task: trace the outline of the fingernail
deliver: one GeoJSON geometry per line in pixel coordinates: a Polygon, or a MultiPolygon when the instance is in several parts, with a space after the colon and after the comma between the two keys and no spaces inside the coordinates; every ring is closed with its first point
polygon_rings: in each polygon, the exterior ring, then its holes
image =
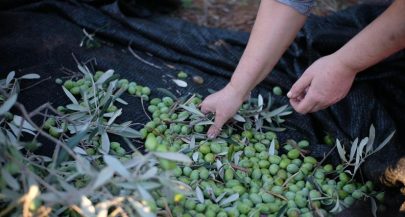
{"type": "Polygon", "coordinates": [[[287,97],[289,97],[289,99],[292,95],[291,91],[290,91],[287,93],[287,97]]]}

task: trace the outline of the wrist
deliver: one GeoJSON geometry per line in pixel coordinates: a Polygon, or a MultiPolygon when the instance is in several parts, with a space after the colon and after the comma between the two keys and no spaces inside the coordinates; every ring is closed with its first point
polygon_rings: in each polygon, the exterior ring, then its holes
{"type": "Polygon", "coordinates": [[[236,98],[242,102],[246,100],[250,95],[250,90],[245,90],[242,88],[240,87],[242,86],[235,83],[231,81],[224,87],[234,94],[236,98]]]}
{"type": "Polygon", "coordinates": [[[332,54],[334,59],[335,58],[338,62],[338,64],[342,66],[342,68],[344,68],[346,72],[353,75],[354,76],[358,73],[364,69],[365,68],[360,65],[355,62],[357,61],[353,61],[353,58],[351,58],[347,55],[342,54],[343,52],[339,50],[332,54]]]}

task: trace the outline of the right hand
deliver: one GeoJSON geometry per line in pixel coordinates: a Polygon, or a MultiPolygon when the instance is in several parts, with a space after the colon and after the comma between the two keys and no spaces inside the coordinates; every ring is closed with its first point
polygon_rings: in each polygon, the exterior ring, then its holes
{"type": "Polygon", "coordinates": [[[215,138],[220,134],[222,126],[231,118],[236,114],[246,97],[242,94],[240,94],[238,90],[230,84],[229,84],[219,91],[208,96],[204,100],[201,104],[201,112],[206,113],[211,112],[215,114],[215,118],[214,123],[209,129],[207,133],[208,138],[215,138]]]}

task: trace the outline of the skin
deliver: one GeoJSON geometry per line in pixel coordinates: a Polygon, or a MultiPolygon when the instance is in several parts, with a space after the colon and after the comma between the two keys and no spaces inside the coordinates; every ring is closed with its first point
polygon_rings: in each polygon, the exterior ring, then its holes
{"type": "MultiPolygon", "coordinates": [[[[349,91],[356,74],[377,63],[394,53],[405,48],[405,1],[397,0],[382,14],[345,45],[333,54],[320,58],[311,65],[295,83],[287,95],[293,108],[299,113],[304,114],[324,109],[345,97],[349,91]]],[[[273,0],[263,0],[260,5],[256,20],[248,44],[230,81],[224,88],[217,92],[208,96],[201,104],[201,110],[205,113],[211,112],[215,114],[215,122],[206,133],[209,138],[214,138],[219,134],[224,123],[228,120],[237,112],[243,101],[247,99],[251,90],[265,78],[294,39],[297,33],[305,22],[306,17],[288,6],[284,5],[273,0]]]]}

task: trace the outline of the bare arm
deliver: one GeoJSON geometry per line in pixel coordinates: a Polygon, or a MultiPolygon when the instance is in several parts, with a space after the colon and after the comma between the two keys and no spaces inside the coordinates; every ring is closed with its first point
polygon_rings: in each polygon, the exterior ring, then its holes
{"type": "Polygon", "coordinates": [[[215,112],[215,123],[208,131],[207,136],[212,138],[218,135],[223,124],[235,114],[249,93],[270,71],[278,61],[281,56],[289,46],[304,23],[307,17],[290,7],[273,0],[262,0],[252,32],[246,48],[236,69],[228,85],[221,90],[207,97],[201,104],[201,110],[204,112],[215,112]]]}
{"type": "Polygon", "coordinates": [[[263,0],[260,5],[259,11],[246,48],[236,69],[231,79],[230,85],[231,85],[240,92],[243,96],[247,94],[259,83],[263,80],[279,60],[282,55],[290,45],[294,39],[297,33],[302,27],[306,19],[306,16],[299,13],[292,8],[272,0],[263,0]]]}
{"type": "Polygon", "coordinates": [[[293,86],[287,95],[290,99],[291,104],[297,112],[302,113],[314,112],[325,108],[337,102],[346,96],[350,89],[356,74],[377,63],[394,53],[405,48],[405,0],[396,0],[388,9],[339,50],[332,54],[319,59],[310,66],[293,86]]]}
{"type": "Polygon", "coordinates": [[[345,64],[359,72],[379,62],[395,52],[405,48],[405,1],[401,0],[396,0],[386,11],[340,49],[336,53],[337,57],[345,64]]]}

